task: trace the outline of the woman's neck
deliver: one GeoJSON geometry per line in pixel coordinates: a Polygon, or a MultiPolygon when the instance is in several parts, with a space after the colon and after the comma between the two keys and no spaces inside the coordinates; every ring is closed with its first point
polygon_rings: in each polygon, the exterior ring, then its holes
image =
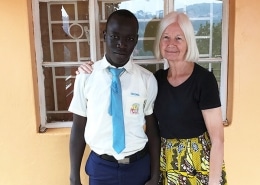
{"type": "Polygon", "coordinates": [[[192,73],[193,72],[194,64],[193,62],[181,61],[177,62],[169,62],[169,68],[167,78],[169,82],[172,86],[177,86],[181,84],[187,80],[192,73]]]}

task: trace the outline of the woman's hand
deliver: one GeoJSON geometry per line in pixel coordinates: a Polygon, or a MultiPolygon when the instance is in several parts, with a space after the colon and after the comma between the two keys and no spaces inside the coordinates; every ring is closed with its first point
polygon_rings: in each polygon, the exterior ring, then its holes
{"type": "Polygon", "coordinates": [[[81,73],[89,74],[92,73],[93,67],[92,69],[92,65],[95,63],[91,61],[87,61],[87,62],[79,66],[77,71],[76,72],[77,75],[81,73]]]}

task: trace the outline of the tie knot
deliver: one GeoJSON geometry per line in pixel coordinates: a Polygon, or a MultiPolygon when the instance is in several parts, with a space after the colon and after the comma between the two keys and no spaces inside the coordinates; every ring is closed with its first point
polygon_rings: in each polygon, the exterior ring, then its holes
{"type": "Polygon", "coordinates": [[[126,70],[123,68],[115,68],[109,67],[109,70],[113,76],[118,76],[124,71],[126,70]]]}

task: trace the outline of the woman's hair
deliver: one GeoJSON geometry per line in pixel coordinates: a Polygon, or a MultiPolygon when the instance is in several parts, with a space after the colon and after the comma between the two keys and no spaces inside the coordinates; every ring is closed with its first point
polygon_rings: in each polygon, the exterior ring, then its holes
{"type": "Polygon", "coordinates": [[[165,16],[160,22],[157,32],[156,39],[155,38],[154,52],[155,56],[158,60],[163,58],[160,52],[160,40],[163,33],[166,28],[171,24],[177,22],[182,30],[184,34],[187,44],[187,49],[185,57],[186,62],[187,61],[195,62],[198,60],[199,56],[198,48],[197,46],[193,27],[187,15],[183,13],[173,11],[165,16]]]}

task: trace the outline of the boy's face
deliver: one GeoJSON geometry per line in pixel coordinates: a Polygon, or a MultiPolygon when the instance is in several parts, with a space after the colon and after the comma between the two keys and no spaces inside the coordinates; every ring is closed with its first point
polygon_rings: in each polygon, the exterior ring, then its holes
{"type": "Polygon", "coordinates": [[[127,63],[137,43],[138,39],[138,29],[136,23],[131,19],[126,18],[114,15],[110,20],[107,25],[107,29],[104,33],[104,37],[106,44],[106,57],[109,62],[113,65],[117,67],[121,67],[127,63]]]}

